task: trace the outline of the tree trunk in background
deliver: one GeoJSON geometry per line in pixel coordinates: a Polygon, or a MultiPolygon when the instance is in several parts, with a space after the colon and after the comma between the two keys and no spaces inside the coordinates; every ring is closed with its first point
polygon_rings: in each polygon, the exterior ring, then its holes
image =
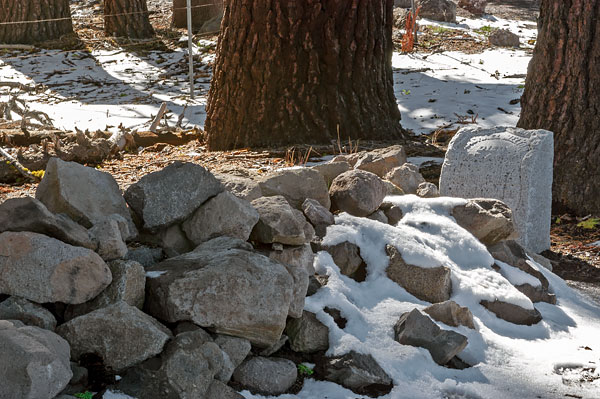
{"type": "Polygon", "coordinates": [[[29,44],[43,41],[56,39],[62,36],[73,32],[72,24],[69,5],[69,0],[0,0],[0,23],[5,22],[14,22],[59,19],[61,20],[54,21],[0,25],[0,43],[19,44],[29,44]]]}
{"type": "Polygon", "coordinates": [[[600,0],[542,0],[538,40],[529,66],[525,89],[521,99],[522,111],[518,126],[529,129],[543,128],[554,132],[555,146],[553,200],[555,212],[569,211],[577,214],[600,213],[600,0]]]}
{"type": "Polygon", "coordinates": [[[391,39],[393,0],[309,0],[295,1],[273,0],[230,0],[225,2],[224,20],[221,27],[213,78],[208,98],[206,128],[210,150],[223,150],[252,146],[269,146],[299,143],[329,143],[338,136],[343,139],[387,139],[403,137],[405,133],[399,124],[400,114],[394,97],[391,61],[393,46],[391,39]]]}
{"type": "Polygon", "coordinates": [[[105,33],[110,36],[124,37],[140,39],[153,37],[154,31],[149,21],[149,15],[146,0],[104,0],[104,9],[105,33]]]}

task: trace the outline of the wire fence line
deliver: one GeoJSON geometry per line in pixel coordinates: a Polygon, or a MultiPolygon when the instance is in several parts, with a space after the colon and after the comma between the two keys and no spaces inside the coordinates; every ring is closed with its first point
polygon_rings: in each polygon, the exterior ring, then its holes
{"type": "MultiPolygon", "coordinates": [[[[71,16],[67,17],[46,19],[32,20],[15,21],[5,22],[0,22],[0,26],[9,25],[34,24],[39,23],[54,22],[70,20],[77,19],[77,20],[86,19],[94,19],[101,16],[105,18],[108,17],[124,16],[128,15],[145,14],[150,14],[156,11],[152,11],[147,10],[145,11],[137,11],[125,13],[109,14],[104,14],[92,16],[83,16],[73,17],[71,16]]],[[[211,7],[209,6],[221,5],[218,3],[213,3],[209,4],[205,4],[201,5],[191,6],[192,9],[196,8],[211,7]]],[[[187,7],[180,7],[176,8],[173,8],[173,11],[180,10],[187,10],[187,7]]]]}

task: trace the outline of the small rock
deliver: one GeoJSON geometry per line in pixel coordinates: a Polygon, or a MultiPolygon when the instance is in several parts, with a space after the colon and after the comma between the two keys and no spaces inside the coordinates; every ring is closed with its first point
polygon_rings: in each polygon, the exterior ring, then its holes
{"type": "Polygon", "coordinates": [[[244,396],[243,396],[225,384],[217,380],[213,380],[206,394],[206,399],[244,399],[244,396]]]}
{"type": "Polygon", "coordinates": [[[375,390],[380,394],[386,394],[392,389],[393,385],[392,380],[371,355],[363,354],[352,351],[340,357],[326,359],[323,370],[316,371],[327,380],[337,383],[359,394],[375,390]]]}
{"type": "Polygon", "coordinates": [[[416,193],[419,197],[426,198],[435,198],[440,196],[439,191],[436,185],[432,183],[427,182],[424,182],[420,183],[417,189],[416,193]]]}
{"type": "Polygon", "coordinates": [[[449,0],[416,0],[417,7],[420,7],[419,17],[442,22],[449,22],[456,23],[456,4],[449,0]]]}
{"type": "Polygon", "coordinates": [[[386,245],[386,251],[390,259],[389,264],[386,271],[388,278],[402,286],[408,292],[419,299],[433,303],[443,302],[449,300],[452,292],[451,272],[449,268],[442,266],[430,268],[424,268],[408,264],[403,259],[399,251],[394,247],[390,245],[386,245]]]}
{"type": "Polygon", "coordinates": [[[382,179],[390,170],[407,162],[406,153],[402,145],[396,145],[389,147],[375,150],[364,153],[360,156],[355,165],[354,164],[355,169],[361,169],[375,174],[382,179]]]}
{"type": "Polygon", "coordinates": [[[375,212],[368,216],[366,217],[369,219],[377,221],[381,223],[388,224],[388,219],[384,212],[380,210],[375,211],[375,212]]]}
{"type": "Polygon", "coordinates": [[[416,194],[420,184],[425,182],[424,178],[419,172],[417,166],[407,163],[393,169],[385,176],[386,179],[402,189],[405,194],[416,194]]]}
{"type": "Polygon", "coordinates": [[[343,173],[334,179],[329,191],[332,199],[332,204],[335,209],[360,217],[367,216],[378,209],[387,193],[385,185],[381,179],[376,175],[372,173],[358,169],[354,169],[343,173]]]}
{"type": "Polygon", "coordinates": [[[465,205],[460,205],[453,208],[452,215],[456,220],[457,224],[464,228],[472,234],[485,245],[491,246],[503,240],[509,240],[517,237],[516,227],[513,222],[511,210],[506,204],[499,200],[493,199],[469,199],[465,205]]]}
{"type": "Polygon", "coordinates": [[[343,317],[341,312],[339,309],[328,307],[327,306],[323,308],[324,312],[331,316],[336,324],[340,329],[344,329],[346,327],[348,320],[344,317],[343,317]]]}
{"type": "Polygon", "coordinates": [[[540,302],[544,302],[552,304],[556,304],[556,295],[550,293],[542,287],[540,286],[535,287],[529,284],[523,284],[515,286],[518,290],[529,298],[533,303],[540,302]]]}
{"type": "Polygon", "coordinates": [[[162,248],[152,248],[145,246],[141,246],[136,248],[130,248],[126,256],[125,255],[125,260],[129,260],[134,261],[140,263],[144,268],[149,267],[157,263],[163,259],[164,255],[162,248]]]}
{"type": "Polygon", "coordinates": [[[34,326],[51,331],[55,330],[57,322],[55,318],[51,312],[39,305],[31,302],[23,298],[13,296],[0,303],[0,320],[17,320],[22,321],[25,325],[34,326]]]}
{"type": "Polygon", "coordinates": [[[315,314],[304,310],[301,317],[297,319],[290,319],[287,324],[285,331],[289,339],[291,349],[296,352],[307,353],[312,353],[329,349],[329,329],[317,319],[315,314]]]}
{"type": "Polygon", "coordinates": [[[97,245],[97,253],[106,261],[122,258],[127,254],[128,250],[126,245],[122,237],[118,222],[115,219],[105,218],[93,224],[95,225],[89,230],[89,234],[92,239],[97,245]]]}
{"type": "Polygon", "coordinates": [[[169,257],[174,257],[189,252],[194,248],[194,244],[189,240],[180,225],[175,224],[159,231],[156,235],[165,254],[169,257]]]}
{"type": "Polygon", "coordinates": [[[322,249],[328,252],[332,257],[335,263],[340,269],[341,273],[347,276],[353,275],[359,268],[364,261],[360,255],[360,248],[355,244],[346,241],[332,246],[323,246],[322,249]]]}
{"type": "Polygon", "coordinates": [[[457,327],[461,325],[473,329],[475,328],[472,313],[468,308],[459,306],[456,302],[450,300],[443,302],[434,304],[424,309],[423,311],[431,316],[433,319],[451,326],[457,327]]]}
{"type": "Polygon", "coordinates": [[[458,0],[458,6],[468,11],[472,14],[476,16],[481,16],[485,14],[485,10],[487,5],[487,0],[458,0]]]}
{"type": "Polygon", "coordinates": [[[519,36],[505,29],[498,29],[491,33],[489,37],[489,41],[491,45],[502,47],[519,47],[520,43],[519,36]]]}
{"type": "Polygon", "coordinates": [[[239,198],[250,202],[263,196],[259,184],[255,181],[249,178],[236,176],[228,174],[224,174],[216,173],[215,176],[227,190],[239,198]]]}
{"type": "Polygon", "coordinates": [[[402,189],[391,182],[387,180],[383,179],[385,180],[382,180],[386,188],[387,195],[404,195],[406,194],[402,189]]]}
{"type": "Polygon", "coordinates": [[[441,365],[447,364],[451,359],[465,348],[468,342],[466,337],[453,331],[443,330],[438,327],[430,318],[424,315],[416,309],[402,315],[394,326],[395,340],[404,345],[408,345],[422,347],[429,351],[434,361],[441,365]]]}
{"type": "Polygon", "coordinates": [[[259,182],[263,196],[282,196],[296,209],[302,209],[302,205],[306,198],[310,198],[317,200],[324,208],[329,209],[331,204],[328,191],[328,187],[323,177],[318,171],[308,168],[297,168],[280,170],[266,176],[259,182]]]}
{"type": "Polygon", "coordinates": [[[360,151],[362,152],[357,152],[349,154],[341,154],[334,157],[331,161],[331,163],[340,162],[345,162],[349,163],[352,167],[354,167],[358,160],[365,152],[366,151],[360,151]]]}
{"type": "Polygon", "coordinates": [[[221,236],[226,236],[238,238],[244,241],[248,239],[253,228],[259,220],[259,214],[249,202],[238,198],[229,192],[225,191],[207,201],[196,210],[192,217],[183,223],[182,227],[188,237],[193,243],[197,245],[205,241],[221,236]]]}
{"type": "Polygon", "coordinates": [[[320,237],[324,237],[326,233],[326,228],[331,225],[335,224],[335,220],[333,214],[327,209],[321,205],[318,201],[308,198],[302,203],[302,210],[305,216],[315,229],[316,235],[320,237]]]}
{"type": "Polygon", "coordinates": [[[328,187],[334,179],[341,174],[353,168],[349,163],[345,161],[336,162],[332,162],[316,165],[310,168],[320,173],[323,177],[328,187]]]}
{"type": "Polygon", "coordinates": [[[493,301],[482,300],[480,304],[493,313],[499,318],[514,324],[523,325],[532,325],[537,323],[542,320],[542,316],[537,309],[525,309],[520,306],[497,300],[493,301]]]}
{"type": "Polygon", "coordinates": [[[272,196],[270,197],[263,197],[253,201],[252,204],[258,212],[261,217],[251,233],[251,239],[263,243],[271,243],[276,242],[289,245],[303,245],[311,240],[306,238],[305,229],[305,225],[308,223],[301,212],[292,208],[283,196],[272,196]]]}
{"type": "Polygon", "coordinates": [[[315,275],[309,277],[309,285],[307,291],[307,297],[316,294],[317,291],[321,288],[327,285],[328,280],[328,276],[326,275],[315,275]]]}
{"type": "Polygon", "coordinates": [[[243,362],[234,372],[233,379],[251,391],[267,395],[278,395],[287,391],[295,382],[297,378],[297,369],[295,364],[291,360],[277,358],[254,357],[243,362]]]}
{"type": "Polygon", "coordinates": [[[224,363],[222,369],[215,377],[219,380],[226,383],[230,380],[235,369],[243,362],[250,352],[251,348],[251,344],[248,340],[241,338],[223,335],[218,335],[214,342],[220,347],[223,352],[224,363]]]}
{"type": "Polygon", "coordinates": [[[403,214],[402,208],[390,202],[385,201],[381,204],[380,208],[384,213],[388,219],[388,223],[393,226],[397,225],[402,218],[403,214]]]}

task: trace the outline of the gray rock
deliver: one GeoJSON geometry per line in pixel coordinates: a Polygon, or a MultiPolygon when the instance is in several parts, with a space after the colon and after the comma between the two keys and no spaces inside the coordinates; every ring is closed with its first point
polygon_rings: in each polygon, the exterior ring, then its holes
{"type": "Polygon", "coordinates": [[[405,195],[405,193],[402,189],[391,182],[387,180],[383,179],[385,180],[382,180],[386,188],[387,195],[405,195]]]}
{"type": "Polygon", "coordinates": [[[97,244],[97,253],[106,261],[122,258],[127,254],[128,250],[123,238],[122,237],[118,222],[115,219],[105,218],[96,222],[93,227],[89,231],[90,238],[97,244]]]}
{"type": "Polygon", "coordinates": [[[440,180],[440,195],[467,198],[496,198],[504,202],[512,211],[519,236],[519,243],[532,252],[538,253],[550,248],[551,194],[554,149],[552,132],[544,130],[526,130],[515,128],[498,127],[490,129],[463,128],[451,140],[442,169],[440,180]]]}
{"type": "Polygon", "coordinates": [[[123,301],[130,305],[142,309],[145,295],[145,271],[142,265],[134,261],[117,260],[108,264],[113,278],[111,284],[95,298],[83,304],[68,306],[65,312],[65,319],[69,320],[73,318],[107,306],[113,304],[123,301]]]}
{"type": "Polygon", "coordinates": [[[428,182],[423,182],[418,185],[418,187],[416,193],[419,197],[426,198],[434,198],[439,197],[439,191],[436,185],[432,183],[428,182]]]}
{"type": "Polygon", "coordinates": [[[251,239],[263,243],[272,243],[276,242],[289,245],[303,245],[311,240],[305,236],[305,225],[308,223],[301,212],[296,210],[291,207],[283,196],[272,196],[270,197],[263,197],[253,201],[252,204],[256,209],[260,215],[260,219],[254,228],[251,234],[251,239]]]}
{"type": "Polygon", "coordinates": [[[327,359],[323,367],[323,377],[327,380],[335,382],[349,389],[360,392],[367,389],[372,386],[389,386],[390,391],[393,381],[389,376],[381,367],[371,355],[363,354],[353,351],[342,356],[334,358],[327,359]]]}
{"type": "Polygon", "coordinates": [[[5,231],[20,232],[33,232],[46,235],[75,246],[80,246],[95,250],[96,246],[91,240],[86,229],[73,221],[65,215],[55,215],[49,211],[43,203],[31,197],[8,199],[0,204],[0,233],[5,231]]]}
{"type": "Polygon", "coordinates": [[[344,161],[338,162],[330,162],[310,167],[320,173],[323,177],[328,187],[334,179],[340,174],[352,169],[352,166],[348,162],[344,161]]]}
{"type": "Polygon", "coordinates": [[[263,252],[269,257],[285,265],[300,268],[306,270],[308,276],[314,275],[315,271],[313,264],[314,258],[314,254],[309,243],[301,246],[284,246],[279,250],[271,250],[263,252]]]}
{"type": "Polygon", "coordinates": [[[335,263],[340,269],[341,273],[347,276],[351,276],[356,272],[364,261],[360,255],[360,250],[358,246],[352,243],[346,241],[332,246],[323,245],[322,249],[328,252],[332,257],[335,263]]]}
{"type": "Polygon", "coordinates": [[[291,169],[280,170],[266,176],[259,182],[263,196],[283,196],[289,202],[291,206],[297,209],[302,209],[302,205],[306,198],[311,198],[316,200],[324,207],[329,209],[331,204],[329,196],[327,184],[321,174],[315,170],[308,168],[297,168],[291,169]]]}
{"type": "Polygon", "coordinates": [[[43,399],[52,398],[59,394],[68,384],[72,376],[69,359],[70,359],[69,346],[67,342],[53,332],[32,326],[24,326],[20,327],[10,322],[0,322],[0,374],[0,398],[13,399],[43,399]]]}
{"type": "Polygon", "coordinates": [[[443,330],[438,327],[430,318],[424,315],[416,309],[402,315],[394,326],[395,340],[404,345],[408,345],[422,347],[429,351],[434,361],[441,365],[445,365],[455,356],[465,348],[468,342],[466,337],[453,331],[443,330]]]}
{"type": "Polygon", "coordinates": [[[519,36],[505,29],[497,29],[490,34],[488,39],[491,45],[502,47],[519,47],[520,43],[519,36]]]}
{"type": "Polygon", "coordinates": [[[313,199],[307,198],[302,205],[302,210],[305,216],[308,220],[313,226],[315,230],[317,236],[321,237],[325,236],[327,227],[334,224],[335,220],[333,214],[329,210],[324,207],[317,201],[313,199]]]}
{"type": "Polygon", "coordinates": [[[393,168],[392,170],[385,175],[386,180],[391,182],[402,190],[405,194],[416,194],[420,184],[425,182],[424,178],[419,172],[417,166],[407,163],[406,163],[401,166],[393,168]]]}
{"type": "Polygon", "coordinates": [[[420,17],[443,22],[449,22],[456,23],[456,5],[453,1],[447,0],[416,0],[417,7],[421,7],[419,15],[420,17]]]}
{"type": "Polygon", "coordinates": [[[485,10],[487,5],[487,0],[458,0],[458,6],[468,11],[472,14],[476,16],[481,16],[485,14],[485,10]]]}
{"type": "Polygon", "coordinates": [[[358,169],[354,169],[343,173],[334,179],[329,191],[332,199],[332,204],[335,209],[348,213],[352,215],[362,217],[367,216],[378,209],[387,193],[385,184],[378,176],[372,173],[358,169]]]}
{"type": "Polygon", "coordinates": [[[285,331],[289,339],[291,349],[296,352],[307,353],[312,353],[329,349],[329,329],[317,319],[315,314],[307,311],[303,311],[301,318],[295,319],[290,319],[287,324],[285,331]]]}
{"type": "Polygon", "coordinates": [[[70,365],[73,376],[69,382],[70,385],[87,385],[89,373],[87,369],[78,365],[78,364],[74,362],[70,362],[70,365]]]}
{"type": "Polygon", "coordinates": [[[93,298],[111,283],[111,274],[107,264],[94,252],[84,247],[75,247],[44,235],[26,232],[5,232],[0,234],[0,293],[22,297],[38,303],[55,302],[61,302],[69,304],[77,304],[85,302],[93,298]]]}
{"type": "Polygon", "coordinates": [[[221,236],[228,236],[240,239],[244,241],[248,239],[253,228],[259,220],[259,214],[249,202],[238,198],[229,192],[225,191],[207,201],[196,210],[192,217],[183,223],[182,227],[187,236],[193,243],[197,245],[205,241],[221,236]]]}
{"type": "Polygon", "coordinates": [[[386,245],[386,251],[390,259],[389,264],[386,271],[388,278],[402,286],[408,292],[419,299],[433,303],[443,302],[450,299],[452,291],[451,272],[449,268],[442,266],[431,268],[424,268],[408,264],[403,259],[399,251],[394,247],[390,245],[386,245]]]}
{"type": "Polygon", "coordinates": [[[315,275],[309,277],[309,286],[307,290],[307,296],[311,296],[315,294],[321,288],[327,285],[328,279],[329,277],[326,275],[315,275]]]}
{"type": "Polygon", "coordinates": [[[261,356],[268,357],[279,351],[288,341],[288,337],[284,333],[280,338],[278,342],[267,348],[263,349],[259,352],[257,353],[261,356]]]}
{"type": "Polygon", "coordinates": [[[466,307],[462,307],[453,301],[449,300],[441,303],[434,304],[424,309],[423,311],[431,316],[435,320],[439,321],[447,325],[457,327],[462,325],[472,329],[475,329],[473,316],[470,310],[466,307]]]}
{"type": "Polygon", "coordinates": [[[388,223],[393,226],[397,225],[400,220],[403,218],[403,213],[402,208],[390,202],[385,201],[381,204],[380,208],[384,213],[388,219],[388,223]]]}
{"type": "Polygon", "coordinates": [[[213,380],[206,395],[206,399],[244,399],[244,397],[234,390],[225,384],[217,380],[213,380]]]}
{"type": "Polygon", "coordinates": [[[533,310],[525,309],[520,306],[497,300],[493,301],[488,301],[484,300],[479,303],[499,318],[514,324],[525,325],[532,325],[537,323],[542,320],[542,317],[538,310],[534,308],[533,310]]]}
{"type": "Polygon", "coordinates": [[[152,248],[145,246],[141,246],[134,248],[129,248],[127,255],[125,256],[125,260],[129,260],[138,262],[144,267],[149,267],[157,263],[163,259],[164,255],[162,248],[152,248]]]}
{"type": "Polygon", "coordinates": [[[118,371],[128,368],[156,355],[162,351],[164,345],[171,337],[170,331],[154,319],[138,309],[123,302],[120,302],[75,318],[57,328],[57,333],[69,342],[73,359],[77,360],[82,355],[88,353],[95,353],[102,357],[104,364],[118,371]]]}
{"type": "Polygon", "coordinates": [[[487,248],[488,250],[494,258],[519,269],[537,278],[541,282],[542,286],[545,290],[549,290],[549,283],[545,276],[538,270],[537,270],[527,263],[528,255],[531,256],[516,241],[510,240],[505,240],[487,248]]]}
{"type": "Polygon", "coordinates": [[[174,257],[189,252],[194,248],[194,244],[187,237],[180,225],[175,224],[161,230],[156,234],[159,239],[160,245],[167,257],[174,257]]]}
{"type": "Polygon", "coordinates": [[[9,320],[17,320],[21,321],[26,325],[33,326],[52,331],[56,328],[57,321],[50,311],[37,304],[31,302],[23,298],[15,297],[13,296],[0,303],[0,319],[9,320]]]}
{"type": "Polygon", "coordinates": [[[125,193],[125,198],[132,209],[143,222],[144,228],[153,231],[181,222],[187,218],[205,201],[221,192],[224,188],[221,184],[211,173],[201,166],[191,163],[177,161],[157,172],[151,173],[143,177],[139,181],[128,188],[125,193]]]}
{"type": "Polygon", "coordinates": [[[402,145],[395,145],[387,148],[378,149],[363,153],[361,155],[354,166],[355,168],[367,171],[373,173],[382,178],[390,171],[394,168],[406,163],[406,153],[402,145]]]}
{"type": "Polygon", "coordinates": [[[354,167],[358,160],[365,152],[366,151],[360,151],[362,152],[357,152],[349,154],[341,154],[334,157],[331,161],[331,163],[340,162],[345,162],[349,163],[352,167],[354,167]]]}
{"type": "Polygon", "coordinates": [[[493,245],[503,240],[509,240],[517,237],[516,227],[513,222],[512,213],[509,207],[500,200],[479,198],[468,200],[467,204],[454,207],[451,213],[456,220],[457,224],[464,228],[472,234],[485,245],[493,245]]]}
{"type": "Polygon", "coordinates": [[[253,246],[249,243],[236,238],[231,237],[223,236],[208,241],[201,244],[194,249],[195,252],[202,251],[211,251],[218,252],[225,251],[233,249],[237,249],[249,251],[253,251],[253,246]]]}
{"type": "Polygon", "coordinates": [[[380,210],[375,211],[375,212],[368,216],[366,217],[369,219],[377,221],[381,223],[388,224],[388,219],[384,212],[380,210]]]}
{"type": "Polygon", "coordinates": [[[251,344],[248,340],[241,338],[223,335],[219,335],[215,338],[215,342],[223,352],[223,358],[224,360],[222,370],[214,377],[217,379],[225,383],[227,383],[231,378],[235,369],[243,362],[250,352],[251,348],[251,344]]]}
{"type": "Polygon", "coordinates": [[[267,395],[278,395],[287,391],[295,382],[297,378],[297,369],[295,364],[291,360],[277,358],[254,357],[244,361],[234,372],[233,379],[249,390],[267,395]]]}
{"type": "Polygon", "coordinates": [[[74,162],[66,162],[56,158],[51,158],[47,164],[44,176],[36,191],[36,198],[43,203],[52,212],[56,214],[64,213],[85,227],[90,228],[98,221],[109,215],[117,214],[123,217],[127,222],[130,233],[130,237],[123,237],[127,240],[134,238],[137,234],[137,230],[131,218],[127,205],[115,180],[109,173],[100,171],[94,168],[84,166],[74,162]]]}
{"type": "Polygon", "coordinates": [[[270,346],[279,339],[284,328],[292,297],[294,285],[293,279],[284,266],[262,255],[243,249],[228,249],[220,250],[210,246],[210,240],[204,247],[200,246],[190,253],[170,259],[146,269],[150,274],[146,286],[146,299],[145,310],[162,320],[174,322],[188,319],[201,326],[213,328],[216,332],[245,338],[254,344],[263,347],[270,346]]]}
{"type": "MultiPolygon", "coordinates": [[[[305,265],[299,264],[295,261],[290,263],[279,261],[286,269],[293,279],[293,287],[292,298],[288,312],[288,316],[296,318],[301,316],[304,305],[309,282],[309,274],[305,265]]],[[[279,258],[285,260],[286,256],[283,251],[270,251],[269,258],[276,260],[279,258]]],[[[311,247],[307,244],[301,248],[311,247]]]]}
{"type": "Polygon", "coordinates": [[[228,174],[217,173],[214,175],[226,189],[237,197],[248,201],[252,201],[263,196],[262,192],[258,183],[252,179],[228,174]]]}
{"type": "Polygon", "coordinates": [[[540,286],[535,287],[529,284],[515,285],[515,289],[516,288],[530,299],[533,303],[540,302],[544,302],[552,304],[556,304],[556,295],[549,293],[547,290],[540,286]]]}

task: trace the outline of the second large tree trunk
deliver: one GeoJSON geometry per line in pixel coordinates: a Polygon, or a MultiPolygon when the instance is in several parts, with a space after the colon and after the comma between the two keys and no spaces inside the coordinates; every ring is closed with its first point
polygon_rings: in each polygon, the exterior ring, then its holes
{"type": "Polygon", "coordinates": [[[15,24],[0,24],[0,43],[19,44],[27,44],[56,39],[62,36],[73,32],[69,4],[69,0],[0,0],[0,23],[10,22],[15,24]],[[26,20],[31,22],[24,23],[26,20]]]}
{"type": "Polygon", "coordinates": [[[600,213],[600,0],[542,0],[538,40],[529,66],[525,90],[521,100],[523,110],[517,126],[530,129],[543,128],[554,132],[555,152],[553,198],[555,212],[569,211],[577,214],[600,213]]]}
{"type": "Polygon", "coordinates": [[[149,15],[146,0],[104,0],[105,28],[105,34],[112,36],[134,38],[140,39],[153,37],[154,31],[149,21],[149,15]]]}
{"type": "Polygon", "coordinates": [[[391,39],[393,0],[311,0],[295,1],[273,0],[228,0],[226,5],[218,46],[213,78],[208,98],[206,128],[210,150],[222,150],[252,146],[268,146],[298,143],[328,143],[339,136],[343,139],[379,139],[400,137],[405,133],[399,124],[400,114],[394,97],[391,61],[393,46],[391,39]]]}

